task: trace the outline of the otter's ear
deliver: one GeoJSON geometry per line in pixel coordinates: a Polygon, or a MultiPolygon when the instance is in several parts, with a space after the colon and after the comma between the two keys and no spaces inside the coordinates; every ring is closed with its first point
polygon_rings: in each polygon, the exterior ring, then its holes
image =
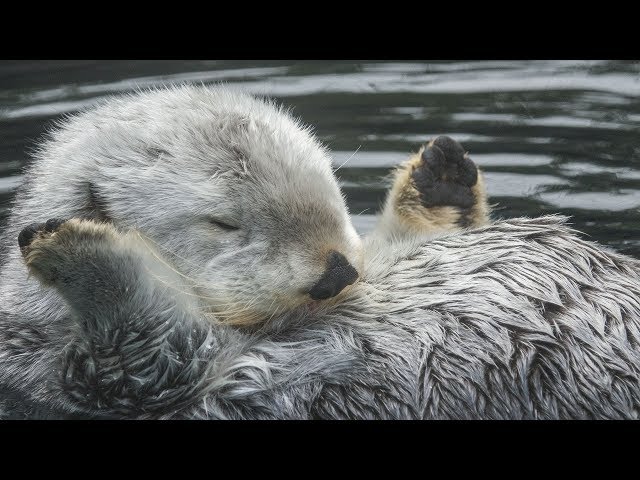
{"type": "Polygon", "coordinates": [[[111,215],[110,216],[108,205],[105,199],[101,194],[97,186],[91,182],[87,182],[84,186],[86,190],[86,195],[85,218],[100,222],[104,222],[113,223],[111,215]]]}

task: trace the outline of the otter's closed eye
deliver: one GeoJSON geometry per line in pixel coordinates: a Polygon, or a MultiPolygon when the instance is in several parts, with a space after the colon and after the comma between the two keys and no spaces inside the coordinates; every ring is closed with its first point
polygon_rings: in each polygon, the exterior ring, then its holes
{"type": "Polygon", "coordinates": [[[227,231],[235,231],[239,230],[239,227],[232,225],[228,223],[212,217],[208,217],[208,219],[209,223],[222,230],[227,231]]]}

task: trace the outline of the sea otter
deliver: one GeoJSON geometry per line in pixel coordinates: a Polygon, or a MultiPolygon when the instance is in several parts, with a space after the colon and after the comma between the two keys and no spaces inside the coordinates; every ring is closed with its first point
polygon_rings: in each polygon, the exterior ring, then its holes
{"type": "Polygon", "coordinates": [[[224,87],[179,86],[108,100],[98,107],[64,120],[38,151],[14,204],[4,239],[5,254],[0,281],[0,413],[6,417],[172,418],[211,419],[437,419],[638,418],[640,401],[640,262],[578,238],[558,216],[491,222],[481,174],[461,145],[447,136],[431,140],[397,170],[376,230],[361,240],[355,232],[331,167],[331,155],[298,120],[274,104],[224,87]]]}

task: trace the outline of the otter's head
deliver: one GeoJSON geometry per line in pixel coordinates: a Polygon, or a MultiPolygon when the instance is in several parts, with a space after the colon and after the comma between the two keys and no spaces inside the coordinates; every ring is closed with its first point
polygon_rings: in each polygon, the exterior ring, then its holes
{"type": "Polygon", "coordinates": [[[99,174],[91,173],[88,188],[93,208],[118,226],[135,228],[155,243],[157,247],[195,286],[195,290],[209,310],[222,320],[237,324],[252,324],[302,305],[334,298],[358,279],[361,263],[361,242],[352,225],[326,150],[299,123],[273,104],[223,89],[184,87],[180,89],[143,94],[137,98],[105,106],[95,123],[105,122],[92,141],[92,148],[108,153],[111,158],[97,160],[99,174]]]}

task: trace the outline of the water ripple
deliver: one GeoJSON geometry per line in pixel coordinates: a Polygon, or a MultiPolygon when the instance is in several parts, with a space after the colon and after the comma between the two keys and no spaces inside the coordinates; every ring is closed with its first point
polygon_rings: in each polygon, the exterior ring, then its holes
{"type": "Polygon", "coordinates": [[[12,86],[0,90],[0,217],[4,215],[9,201],[22,179],[19,173],[36,141],[54,118],[87,108],[111,96],[170,84],[223,82],[252,93],[276,97],[311,126],[332,151],[333,164],[345,192],[355,226],[361,232],[370,231],[383,200],[392,169],[428,140],[446,134],[461,142],[485,173],[491,202],[500,204],[496,216],[509,217],[557,212],[572,215],[575,227],[590,234],[594,239],[640,258],[640,61],[574,61],[348,62],[275,61],[271,62],[175,62],[167,72],[167,63],[103,62],[87,63],[83,73],[81,63],[65,62],[57,66],[51,63],[52,75],[43,76],[42,64],[18,78],[8,61],[0,65],[0,86],[4,71],[12,86]],[[96,81],[96,65],[106,75],[96,81]]]}

